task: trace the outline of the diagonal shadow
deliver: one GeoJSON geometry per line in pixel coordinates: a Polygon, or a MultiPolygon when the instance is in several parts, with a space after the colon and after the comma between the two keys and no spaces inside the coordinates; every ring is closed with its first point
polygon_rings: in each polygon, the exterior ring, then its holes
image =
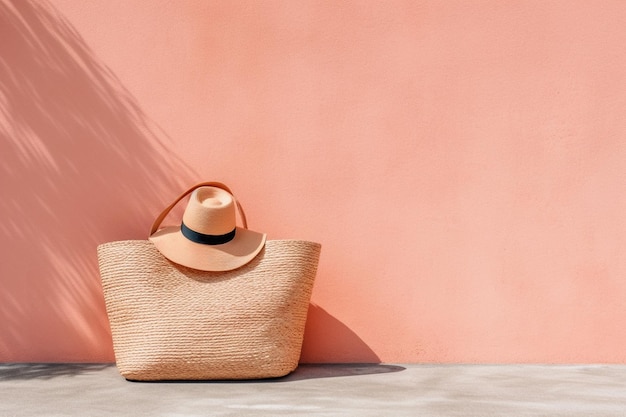
{"type": "MultiPolygon", "coordinates": [[[[171,383],[175,384],[220,383],[275,383],[324,378],[346,377],[400,372],[407,369],[401,366],[386,364],[301,364],[295,371],[283,377],[267,379],[231,381],[153,381],[145,383],[171,383]]],[[[9,363],[0,365],[0,381],[31,380],[35,379],[48,380],[58,377],[71,377],[81,375],[97,373],[116,366],[112,364],[83,363],[9,363]]]]}
{"type": "Polygon", "coordinates": [[[294,372],[277,380],[286,382],[309,379],[344,377],[392,373],[407,370],[403,366],[389,364],[367,363],[362,364],[354,363],[336,364],[300,364],[294,372]]]}
{"type": "Polygon", "coordinates": [[[343,323],[318,305],[311,303],[309,308],[305,330],[301,361],[303,363],[318,363],[322,362],[345,363],[358,363],[377,364],[381,362],[378,356],[358,335],[343,323]]]}
{"type": "Polygon", "coordinates": [[[126,380],[130,382],[144,384],[236,384],[285,383],[304,380],[333,378],[342,377],[353,377],[365,375],[373,375],[400,372],[407,369],[402,366],[390,364],[381,364],[367,363],[363,364],[353,363],[338,363],[326,364],[318,363],[316,364],[300,364],[294,371],[287,375],[282,377],[260,379],[234,380],[174,380],[152,381],[140,381],[126,380]]]}
{"type": "Polygon", "coordinates": [[[0,382],[5,381],[39,379],[48,380],[57,377],[74,376],[101,371],[114,366],[113,364],[103,364],[67,363],[63,364],[55,363],[11,363],[9,364],[0,364],[0,382]]]}
{"type": "Polygon", "coordinates": [[[4,253],[0,268],[0,361],[64,361],[106,362],[114,359],[94,251],[98,244],[107,241],[133,238],[146,239],[152,220],[169,199],[187,185],[194,174],[172,151],[170,140],[148,119],[132,96],[110,70],[101,63],[68,21],[46,2],[0,0],[0,211],[0,249],[4,253]]]}

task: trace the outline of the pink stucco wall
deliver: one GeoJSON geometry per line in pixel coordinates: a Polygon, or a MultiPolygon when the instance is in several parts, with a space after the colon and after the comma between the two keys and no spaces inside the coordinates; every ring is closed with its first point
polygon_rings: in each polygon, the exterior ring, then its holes
{"type": "Polygon", "coordinates": [[[50,3],[0,0],[0,361],[111,361],[113,355],[96,264],[95,246],[104,241],[146,237],[154,215],[182,189],[199,180],[221,180],[233,188],[247,210],[251,228],[267,232],[270,238],[302,238],[322,242],[323,250],[301,360],[308,362],[626,362],[626,9],[623,1],[275,1],[55,0],[50,3]]]}

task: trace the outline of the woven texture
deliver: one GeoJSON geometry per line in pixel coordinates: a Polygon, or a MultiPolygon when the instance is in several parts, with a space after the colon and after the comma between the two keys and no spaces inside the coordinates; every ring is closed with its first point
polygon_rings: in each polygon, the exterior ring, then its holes
{"type": "Polygon", "coordinates": [[[284,376],[298,367],[306,318],[321,247],[318,243],[295,240],[269,240],[260,254],[249,263],[236,270],[224,272],[204,272],[180,266],[165,259],[149,241],[134,241],[107,242],[98,247],[98,256],[106,306],[111,328],[118,370],[126,378],[132,380],[169,380],[248,379],[284,376]]]}

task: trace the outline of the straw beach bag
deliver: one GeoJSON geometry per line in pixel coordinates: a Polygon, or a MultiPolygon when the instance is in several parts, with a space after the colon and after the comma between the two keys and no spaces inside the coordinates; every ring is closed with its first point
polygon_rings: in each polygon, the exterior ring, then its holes
{"type": "Polygon", "coordinates": [[[107,312],[110,323],[117,366],[122,376],[130,380],[173,380],[248,379],[284,376],[295,369],[299,361],[306,318],[321,247],[318,243],[300,240],[265,240],[265,235],[248,231],[244,213],[228,188],[220,183],[210,182],[196,185],[185,192],[159,215],[152,228],[150,240],[137,240],[110,242],[98,246],[98,259],[107,312]],[[206,201],[218,201],[219,207],[228,206],[225,224],[234,221],[234,206],[238,208],[243,227],[235,227],[230,233],[212,234],[197,231],[207,216],[215,220],[204,226],[211,228],[225,217],[206,201]],[[161,222],[179,201],[192,192],[181,227],[158,230],[161,222]],[[175,241],[188,229],[201,238],[217,239],[217,243],[194,243],[199,251],[186,260],[189,251],[175,241]],[[192,201],[208,214],[201,216],[193,213],[192,201]],[[196,227],[188,227],[194,216],[201,221],[196,227]],[[166,243],[158,242],[162,237],[175,243],[169,249],[166,243]],[[181,255],[184,264],[171,261],[181,255]]]}

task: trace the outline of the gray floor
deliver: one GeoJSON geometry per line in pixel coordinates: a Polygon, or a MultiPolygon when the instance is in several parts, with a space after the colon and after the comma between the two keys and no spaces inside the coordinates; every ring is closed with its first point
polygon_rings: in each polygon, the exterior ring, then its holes
{"type": "Polygon", "coordinates": [[[565,366],[507,365],[303,365],[291,375],[280,379],[245,382],[172,382],[147,383],[129,382],[120,376],[113,365],[76,364],[70,365],[36,364],[0,364],[0,416],[322,416],[599,416],[626,416],[626,365],[587,365],[565,366]]]}

